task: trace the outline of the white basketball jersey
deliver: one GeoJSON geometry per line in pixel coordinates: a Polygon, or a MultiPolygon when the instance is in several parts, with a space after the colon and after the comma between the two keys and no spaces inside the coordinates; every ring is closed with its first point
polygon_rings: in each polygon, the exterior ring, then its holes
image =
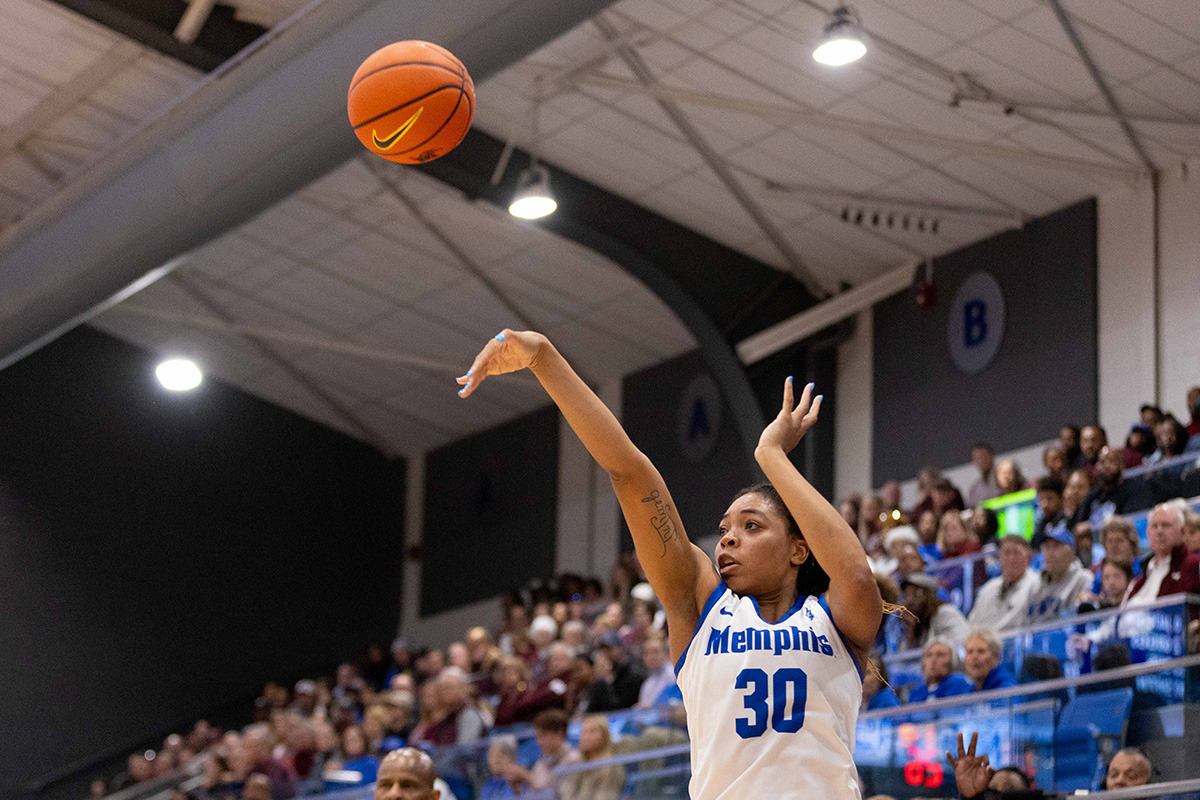
{"type": "Polygon", "coordinates": [[[692,640],[675,667],[687,714],[693,772],[689,787],[691,800],[824,800],[828,798],[861,799],[858,776],[853,759],[856,723],[862,695],[862,673],[833,621],[823,597],[804,596],[776,623],[768,623],[759,616],[755,598],[735,595],[721,582],[706,602],[692,640]]]}

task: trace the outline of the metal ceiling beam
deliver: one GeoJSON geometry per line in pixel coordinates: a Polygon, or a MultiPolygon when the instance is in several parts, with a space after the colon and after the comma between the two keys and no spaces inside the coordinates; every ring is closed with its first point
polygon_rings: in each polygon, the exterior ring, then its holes
{"type": "MultiPolygon", "coordinates": [[[[253,334],[242,332],[241,337],[255,348],[267,360],[344,422],[364,440],[389,458],[397,455],[384,438],[367,425],[343,403],[297,367],[270,342],[253,334]]],[[[236,318],[226,310],[210,293],[180,271],[175,271],[168,277],[191,298],[207,309],[209,313],[230,326],[238,324],[236,318]]]]}
{"type": "Polygon", "coordinates": [[[742,341],[736,347],[739,358],[745,365],[752,365],[790,346],[911,286],[917,263],[907,263],[823,302],[742,341]]]}
{"type": "Polygon", "coordinates": [[[1107,81],[1076,29],[1060,0],[1049,0],[1050,5],[1064,31],[1074,47],[1130,144],[1143,166],[1152,174],[1157,172],[1157,168],[1125,114],[1107,81]]]}
{"type": "Polygon", "coordinates": [[[397,39],[416,38],[440,42],[461,57],[478,83],[605,8],[611,0],[560,3],[555,0],[340,0],[311,4],[232,59],[73,180],[0,235],[0,367],[65,325],[86,320],[92,310],[155,268],[238,225],[362,151],[346,120],[346,86],[365,55],[397,39]]]}
{"type": "Polygon", "coordinates": [[[661,102],[676,101],[741,112],[766,119],[772,119],[817,128],[857,134],[873,139],[916,145],[994,160],[1008,160],[1061,171],[1071,172],[1093,178],[1100,177],[1132,181],[1142,176],[1141,170],[1126,166],[938,134],[882,123],[870,122],[797,107],[736,98],[703,91],[646,84],[617,76],[593,73],[577,75],[571,79],[579,84],[643,93],[661,102]]]}
{"type": "Polygon", "coordinates": [[[607,42],[619,42],[616,53],[637,78],[641,85],[653,95],[658,105],[688,141],[782,256],[791,271],[815,297],[823,297],[829,294],[820,279],[804,261],[784,235],[745,189],[724,160],[712,147],[697,128],[672,99],[656,92],[659,83],[641,56],[603,15],[598,15],[592,20],[607,42]]]}
{"type": "Polygon", "coordinates": [[[57,87],[44,99],[9,125],[0,130],[0,160],[12,153],[31,135],[46,129],[135,61],[143,51],[139,46],[122,39],[57,87]]]}

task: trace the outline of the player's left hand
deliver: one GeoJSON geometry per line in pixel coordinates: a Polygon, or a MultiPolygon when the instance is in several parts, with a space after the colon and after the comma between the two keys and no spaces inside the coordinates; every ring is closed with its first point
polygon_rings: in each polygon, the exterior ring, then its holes
{"type": "Polygon", "coordinates": [[[984,791],[995,774],[995,770],[991,768],[987,754],[975,756],[978,735],[977,731],[972,734],[968,750],[964,750],[963,736],[961,732],[957,736],[958,755],[956,759],[948,750],[946,756],[954,770],[958,790],[961,797],[972,797],[984,791]]]}
{"type": "Polygon", "coordinates": [[[776,418],[763,430],[758,444],[759,448],[778,448],[787,454],[796,446],[807,431],[817,420],[823,396],[812,397],[814,385],[810,383],[804,389],[797,404],[794,400],[793,378],[789,377],[785,382],[782,407],[776,418]]]}

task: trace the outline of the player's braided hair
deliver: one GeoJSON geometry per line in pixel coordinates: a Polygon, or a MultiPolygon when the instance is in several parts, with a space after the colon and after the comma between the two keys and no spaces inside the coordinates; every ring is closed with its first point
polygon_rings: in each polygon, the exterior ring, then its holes
{"type": "MultiPolygon", "coordinates": [[[[798,596],[820,596],[829,589],[829,577],[810,550],[808,558],[798,567],[796,585],[798,596]]],[[[803,534],[779,493],[771,483],[761,483],[743,489],[737,493],[734,499],[750,494],[762,495],[786,521],[789,534],[803,539],[803,534]]]]}

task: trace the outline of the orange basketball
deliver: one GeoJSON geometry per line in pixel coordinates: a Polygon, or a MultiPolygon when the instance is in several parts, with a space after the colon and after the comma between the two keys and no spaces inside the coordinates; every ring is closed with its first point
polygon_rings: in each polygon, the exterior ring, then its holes
{"type": "Polygon", "coordinates": [[[411,40],[385,46],[368,57],[356,71],[348,92],[348,115],[356,135],[371,152],[390,161],[409,164],[424,163],[445,154],[463,139],[472,122],[475,99],[473,83],[462,63],[446,49],[428,42],[411,40]]]}

